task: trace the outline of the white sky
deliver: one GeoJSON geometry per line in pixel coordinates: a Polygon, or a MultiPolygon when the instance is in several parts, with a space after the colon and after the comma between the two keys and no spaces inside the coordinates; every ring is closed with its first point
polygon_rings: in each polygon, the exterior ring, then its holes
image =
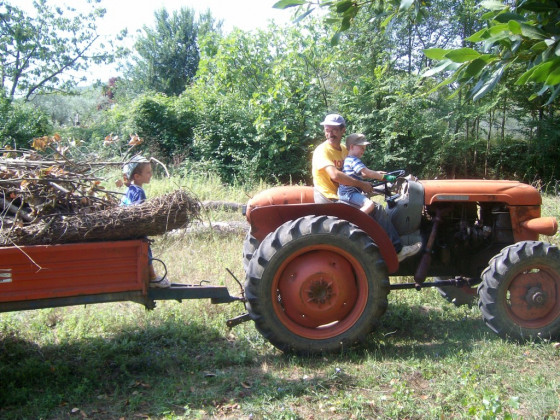
{"type": "MultiPolygon", "coordinates": [[[[291,9],[283,10],[271,8],[279,0],[102,0],[96,6],[106,8],[107,14],[97,22],[101,33],[108,34],[115,34],[126,27],[131,34],[144,25],[152,26],[154,22],[154,11],[164,8],[171,12],[182,7],[189,8],[199,12],[204,12],[209,8],[214,17],[224,21],[224,30],[228,31],[235,27],[245,30],[251,30],[257,28],[265,28],[270,20],[282,23],[288,22],[291,15],[291,9]]],[[[59,5],[68,5],[77,9],[90,10],[86,0],[49,0],[48,4],[52,6],[59,5]]],[[[27,11],[33,11],[32,0],[8,0],[8,2],[27,11]]]]}
{"type": "MultiPolygon", "coordinates": [[[[214,18],[223,21],[223,30],[228,33],[235,27],[247,31],[267,27],[271,20],[278,24],[282,25],[289,22],[292,14],[291,9],[283,10],[271,8],[279,0],[102,0],[96,5],[107,10],[105,16],[97,21],[99,34],[110,37],[115,35],[126,28],[130,36],[136,38],[136,31],[145,25],[153,26],[155,22],[154,12],[162,8],[167,9],[170,13],[183,7],[192,9],[199,13],[205,13],[209,8],[214,18]]],[[[86,0],[48,0],[49,7],[68,5],[79,10],[83,8],[84,12],[91,9],[86,0]]],[[[32,6],[33,0],[8,0],[9,3],[30,13],[35,10],[32,6]]],[[[107,79],[107,68],[103,71],[95,69],[93,78],[107,79]]]]}

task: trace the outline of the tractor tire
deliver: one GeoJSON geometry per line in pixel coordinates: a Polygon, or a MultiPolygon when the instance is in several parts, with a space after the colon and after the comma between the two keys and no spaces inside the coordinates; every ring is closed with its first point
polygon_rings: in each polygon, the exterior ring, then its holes
{"type": "Polygon", "coordinates": [[[243,246],[243,267],[246,274],[248,270],[249,264],[255,252],[259,245],[259,241],[253,236],[248,232],[245,238],[243,246]]]}
{"type": "Polygon", "coordinates": [[[366,233],[347,221],[328,216],[306,216],[284,224],[263,240],[249,264],[245,286],[248,311],[259,332],[276,347],[284,352],[307,355],[342,351],[366,337],[386,310],[388,304],[389,282],[386,266],[376,245],[366,233]]]}
{"type": "MultiPolygon", "coordinates": [[[[436,287],[436,289],[443,298],[454,305],[458,307],[465,305],[472,306],[476,299],[477,295],[477,288],[475,287],[464,286],[460,287],[452,286],[443,286],[441,287],[436,287]]],[[[434,280],[436,282],[443,280],[448,280],[450,277],[435,277],[434,280]]]]}
{"type": "Polygon", "coordinates": [[[560,250],[554,245],[536,241],[524,241],[506,247],[490,261],[489,265],[482,274],[482,283],[478,286],[479,306],[484,320],[490,329],[502,337],[518,340],[529,340],[537,338],[548,339],[560,337],[560,250]]]}

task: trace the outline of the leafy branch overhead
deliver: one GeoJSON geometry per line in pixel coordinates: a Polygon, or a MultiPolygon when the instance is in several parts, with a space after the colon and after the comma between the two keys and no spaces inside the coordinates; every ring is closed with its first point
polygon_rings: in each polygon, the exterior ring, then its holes
{"type": "Polygon", "coordinates": [[[39,93],[58,91],[70,91],[81,79],[73,77],[68,73],[86,71],[91,64],[110,63],[121,51],[113,48],[112,40],[105,42],[98,33],[96,20],[105,16],[105,9],[96,7],[94,2],[88,14],[77,13],[72,7],[61,8],[50,6],[46,0],[38,0],[33,3],[36,10],[35,16],[26,15],[21,9],[6,2],[0,2],[0,48],[2,52],[0,57],[1,83],[0,87],[6,92],[9,98],[22,97],[26,100],[39,93]]]}
{"type": "MultiPolygon", "coordinates": [[[[549,104],[555,100],[560,92],[560,30],[557,23],[560,19],[560,5],[557,1],[543,0],[528,0],[512,2],[493,0],[486,0],[480,3],[482,18],[487,26],[462,40],[461,47],[446,49],[436,48],[423,50],[427,58],[437,62],[435,66],[425,72],[424,77],[434,76],[439,73],[447,72],[451,75],[437,85],[436,89],[454,83],[470,87],[470,98],[478,99],[494,89],[506,72],[515,66],[521,66],[524,72],[517,80],[517,85],[535,86],[530,99],[547,95],[549,104]]],[[[318,8],[329,8],[327,22],[338,25],[338,31],[333,39],[334,43],[338,42],[341,33],[349,29],[360,10],[370,14],[384,14],[386,17],[380,26],[384,29],[392,20],[406,13],[413,24],[430,12],[430,3],[423,0],[395,0],[391,1],[375,0],[356,1],[350,0],[329,1],[313,0],[280,0],[273,6],[280,9],[298,7],[297,19],[302,19],[318,8]]]]}
{"type": "Polygon", "coordinates": [[[494,88],[508,69],[515,65],[522,65],[526,69],[517,80],[516,85],[536,84],[541,88],[530,99],[549,93],[548,104],[553,102],[560,91],[560,31],[554,26],[560,16],[560,10],[555,2],[534,0],[522,2],[517,8],[494,1],[484,1],[481,6],[491,9],[482,16],[488,25],[465,40],[478,46],[478,51],[472,48],[448,49],[429,49],[424,51],[427,57],[439,62],[438,66],[426,72],[425,77],[447,70],[453,70],[452,75],[438,85],[438,87],[457,82],[463,84],[475,82],[469,93],[475,100],[483,96],[494,88]]]}

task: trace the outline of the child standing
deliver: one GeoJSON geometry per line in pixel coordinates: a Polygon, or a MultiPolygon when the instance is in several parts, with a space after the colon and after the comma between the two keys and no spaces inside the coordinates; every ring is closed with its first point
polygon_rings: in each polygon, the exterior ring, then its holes
{"type": "MultiPolygon", "coordinates": [[[[151,162],[142,156],[138,155],[132,158],[123,168],[123,176],[125,183],[128,187],[126,193],[121,202],[121,205],[133,205],[143,203],[146,199],[146,195],[141,186],[150,182],[152,175],[152,171],[151,162]]],[[[170,287],[170,281],[165,277],[157,276],[153,267],[152,260],[152,254],[150,246],[148,250],[150,283],[150,287],[154,287],[165,288],[170,287]]]]}
{"type": "MultiPolygon", "coordinates": [[[[359,188],[340,184],[338,191],[339,199],[344,202],[357,206],[366,213],[371,215],[386,231],[391,239],[397,253],[397,257],[399,262],[418,253],[422,246],[422,242],[418,242],[412,245],[403,246],[400,237],[383,208],[365,196],[359,188]]],[[[361,160],[366,148],[369,143],[363,134],[354,133],[348,136],[346,140],[346,145],[348,154],[344,161],[343,168],[343,172],[347,175],[353,178],[361,181],[365,178],[391,182],[395,180],[395,176],[388,175],[383,171],[375,171],[368,168],[361,160]]]]}

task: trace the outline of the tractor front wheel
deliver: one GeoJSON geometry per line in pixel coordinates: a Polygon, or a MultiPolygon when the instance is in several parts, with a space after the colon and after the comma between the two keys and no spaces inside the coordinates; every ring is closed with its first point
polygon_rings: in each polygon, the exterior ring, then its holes
{"type": "Polygon", "coordinates": [[[485,323],[495,332],[501,336],[522,340],[538,338],[548,339],[560,336],[560,250],[554,245],[536,241],[523,241],[507,247],[491,260],[489,265],[482,274],[482,283],[478,286],[479,304],[485,323]]]}
{"type": "Polygon", "coordinates": [[[374,327],[376,322],[386,310],[389,283],[386,266],[375,244],[367,234],[349,222],[331,216],[307,216],[284,224],[262,241],[249,263],[245,287],[248,311],[260,333],[280,350],[300,354],[311,354],[343,350],[367,335],[374,327]]]}

